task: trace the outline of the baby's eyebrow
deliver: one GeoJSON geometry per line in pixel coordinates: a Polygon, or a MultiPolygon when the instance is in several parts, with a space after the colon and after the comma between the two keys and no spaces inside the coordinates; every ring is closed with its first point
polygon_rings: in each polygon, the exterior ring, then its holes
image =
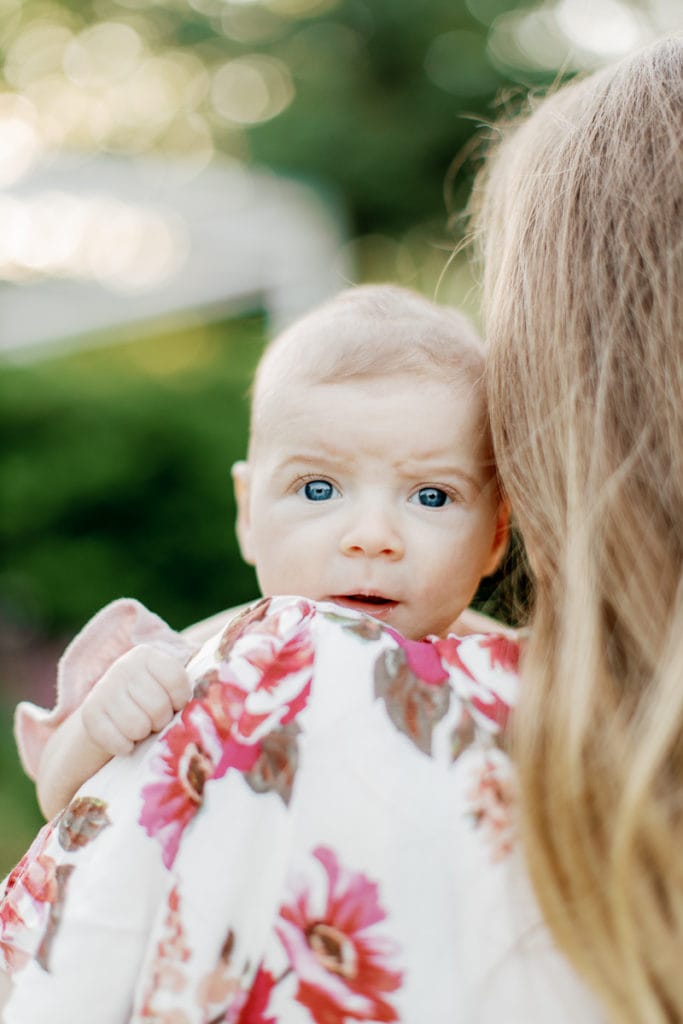
{"type": "Polygon", "coordinates": [[[320,467],[325,464],[332,464],[336,466],[348,465],[350,460],[339,453],[327,449],[322,445],[320,449],[313,452],[298,452],[290,455],[278,464],[279,470],[285,470],[293,466],[304,465],[320,467]]]}
{"type": "Polygon", "coordinates": [[[478,491],[482,489],[483,484],[481,480],[454,463],[443,463],[431,462],[427,458],[423,461],[419,460],[414,462],[399,464],[398,469],[409,479],[424,478],[444,479],[453,477],[457,477],[465,481],[478,491]]]}

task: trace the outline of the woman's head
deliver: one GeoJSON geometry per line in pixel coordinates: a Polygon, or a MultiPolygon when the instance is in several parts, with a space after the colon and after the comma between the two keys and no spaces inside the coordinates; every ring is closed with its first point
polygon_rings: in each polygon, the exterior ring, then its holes
{"type": "Polygon", "coordinates": [[[561,941],[609,1000],[620,1021],[683,1020],[683,583],[683,40],[673,38],[555,93],[508,133],[505,129],[477,184],[473,203],[484,263],[485,324],[490,347],[489,395],[494,445],[502,482],[513,504],[537,580],[533,638],[527,662],[528,685],[519,720],[521,773],[530,864],[544,909],[561,941]]]}
{"type": "Polygon", "coordinates": [[[683,339],[683,41],[671,41],[559,91],[502,142],[488,169],[482,204],[486,326],[490,349],[490,395],[498,458],[540,575],[556,575],[571,517],[601,521],[605,532],[613,525],[602,516],[626,498],[639,533],[639,518],[647,512],[648,533],[681,537],[683,521],[683,339]]]}

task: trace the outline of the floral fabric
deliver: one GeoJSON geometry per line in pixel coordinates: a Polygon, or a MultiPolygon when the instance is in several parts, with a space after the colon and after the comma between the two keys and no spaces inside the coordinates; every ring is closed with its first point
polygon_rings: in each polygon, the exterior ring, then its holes
{"type": "Polygon", "coordinates": [[[128,1024],[340,1024],[401,1021],[407,1024],[467,1024],[599,1021],[591,1001],[552,948],[534,906],[515,847],[514,777],[506,750],[506,724],[516,696],[518,647],[509,637],[484,635],[411,642],[370,618],[296,597],[260,601],[205,646],[189,667],[196,681],[192,699],[163,733],[142,743],[129,758],[116,758],[88,782],[61,815],[46,827],[0,889],[0,965],[15,977],[5,1024],[128,1024]]]}

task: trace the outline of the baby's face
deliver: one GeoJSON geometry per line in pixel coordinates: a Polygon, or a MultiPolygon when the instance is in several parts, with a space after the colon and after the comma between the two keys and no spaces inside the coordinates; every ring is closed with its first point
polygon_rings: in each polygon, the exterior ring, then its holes
{"type": "Polygon", "coordinates": [[[255,566],[263,595],[295,594],[367,612],[413,639],[443,633],[469,603],[482,576],[495,570],[507,538],[507,517],[500,505],[482,440],[480,399],[463,384],[460,388],[436,380],[399,377],[319,384],[288,383],[280,395],[269,397],[251,459],[234,467],[238,503],[238,534],[244,558],[255,566]]]}

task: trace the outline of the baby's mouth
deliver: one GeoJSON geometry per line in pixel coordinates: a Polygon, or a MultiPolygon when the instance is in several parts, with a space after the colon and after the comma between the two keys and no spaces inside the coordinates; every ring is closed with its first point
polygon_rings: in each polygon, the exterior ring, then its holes
{"type": "Polygon", "coordinates": [[[381,618],[388,614],[397,606],[399,602],[390,598],[377,594],[352,593],[343,595],[335,595],[330,599],[335,603],[347,608],[351,608],[381,618]]]}

